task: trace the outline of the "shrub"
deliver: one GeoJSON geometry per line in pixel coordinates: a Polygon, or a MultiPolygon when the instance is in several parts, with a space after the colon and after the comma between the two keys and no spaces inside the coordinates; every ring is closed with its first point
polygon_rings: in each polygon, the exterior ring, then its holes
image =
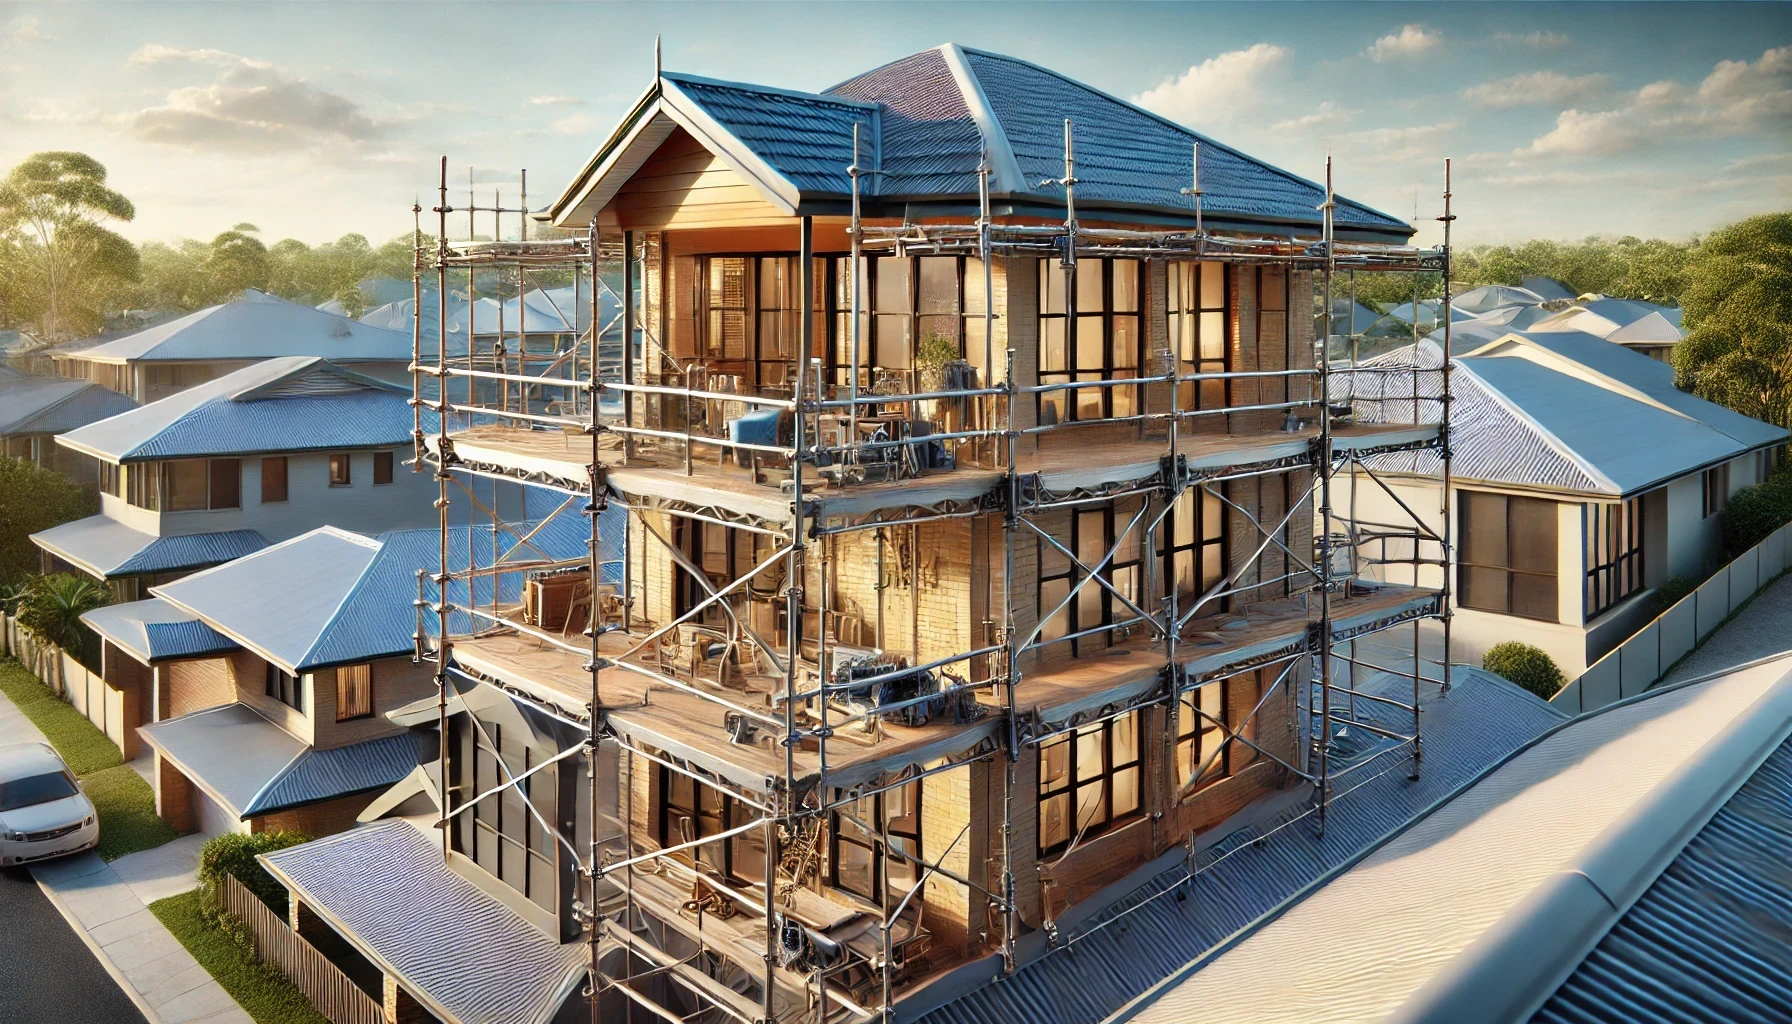
{"type": "Polygon", "coordinates": [[[106,586],[89,578],[68,573],[55,573],[33,577],[12,599],[20,623],[36,635],[61,648],[90,669],[97,671],[100,665],[98,636],[80,619],[81,614],[112,603],[112,593],[106,586]]]}
{"type": "Polygon", "coordinates": [[[1733,559],[1762,541],[1780,527],[1792,520],[1792,489],[1778,475],[1762,485],[1745,487],[1734,493],[1720,515],[1725,560],[1733,559]]]}
{"type": "Polygon", "coordinates": [[[1657,617],[1663,614],[1674,605],[1694,592],[1700,584],[1700,581],[1684,575],[1676,575],[1655,590],[1653,597],[1654,603],[1651,617],[1657,617]]]}
{"type": "Polygon", "coordinates": [[[284,918],[287,908],[286,889],[270,875],[255,858],[259,854],[268,853],[309,842],[313,837],[299,831],[276,831],[251,834],[229,833],[209,839],[203,846],[198,871],[201,888],[203,912],[216,923],[223,912],[220,884],[222,875],[228,874],[234,877],[275,912],[284,918]]]}
{"type": "Polygon", "coordinates": [[[1566,682],[1564,675],[1548,654],[1536,647],[1518,641],[1508,641],[1496,645],[1487,651],[1483,660],[1483,668],[1547,700],[1560,691],[1566,682]]]}

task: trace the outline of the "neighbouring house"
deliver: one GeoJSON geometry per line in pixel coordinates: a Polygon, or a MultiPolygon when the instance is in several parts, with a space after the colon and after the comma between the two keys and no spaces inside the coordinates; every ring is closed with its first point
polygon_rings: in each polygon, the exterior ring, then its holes
{"type": "MultiPolygon", "coordinates": [[[[1351,727],[1336,729],[1311,708],[1316,651],[1441,613],[1438,588],[1362,578],[1316,593],[1310,497],[1318,472],[1312,260],[1287,239],[1319,237],[1325,189],[1034,64],[947,44],[814,94],[662,73],[542,217],[624,241],[635,337],[615,412],[580,426],[450,418],[419,446],[451,478],[522,477],[565,493],[572,507],[625,509],[628,538],[620,578],[594,581],[580,565],[518,564],[519,598],[454,603],[470,620],[436,639],[446,706],[426,700],[395,719],[446,722],[446,754],[367,807],[364,827],[263,858],[306,919],[326,925],[384,973],[389,1007],[471,1023],[499,999],[519,1024],[589,1015],[576,992],[589,939],[608,974],[640,979],[602,992],[605,1015],[633,1002],[664,1019],[800,1020],[890,1012],[899,1019],[981,1020],[1035,968],[1052,971],[1060,997],[1080,987],[1055,949],[1202,849],[1258,840],[1306,864],[1317,845],[1247,829],[1331,789],[1311,781],[1332,756],[1379,780],[1413,759],[1420,681],[1380,675],[1351,727]],[[1065,132],[1075,134],[1077,223],[1131,242],[1061,262],[1065,132]],[[1190,157],[1199,142],[1207,248],[1138,256],[1146,232],[1194,229],[1190,157]],[[1004,247],[987,261],[974,255],[981,166],[1004,247]],[[851,257],[856,134],[869,254],[851,257]],[[955,219],[958,244],[908,233],[955,219]],[[1011,378],[1016,388],[999,413],[990,393],[1011,378]]],[[[1466,679],[1439,716],[1470,738],[1444,780],[1509,750],[1558,714],[1507,683],[1466,679]]],[[[1348,458],[1440,444],[1436,423],[1341,424],[1328,454],[1348,458]]],[[[1338,198],[1337,231],[1397,262],[1411,254],[1409,224],[1338,198]]],[[[478,351],[447,369],[470,382],[489,358],[478,351]]],[[[1048,998],[1002,1019],[1049,1018],[1048,998]]]]}
{"type": "Polygon", "coordinates": [[[98,459],[56,445],[54,436],[137,407],[135,402],[126,396],[86,381],[20,374],[0,366],[0,455],[22,459],[42,468],[55,470],[96,491],[100,480],[98,459]]]}
{"type": "Polygon", "coordinates": [[[1293,896],[1230,937],[1225,947],[1192,959],[1106,1020],[1142,1024],[1373,1020],[1562,1024],[1569,1022],[1672,1021],[1700,1024],[1776,1024],[1792,1018],[1792,974],[1784,970],[1792,880],[1784,856],[1792,835],[1792,658],[1782,657],[1703,680],[1651,691],[1558,725],[1374,843],[1366,856],[1313,888],[1293,896]]]}
{"type": "Polygon", "coordinates": [[[1682,339],[1682,309],[1639,300],[1612,298],[1600,295],[1587,295],[1527,327],[1534,331],[1574,331],[1592,335],[1626,347],[1661,362],[1671,363],[1674,346],[1682,339]]]}
{"type": "Polygon", "coordinates": [[[261,360],[279,357],[321,357],[377,377],[409,386],[412,336],[386,330],[248,288],[237,298],[119,338],[72,351],[58,350],[51,353],[60,375],[93,381],[147,404],[213,380],[261,360]]]}
{"type": "MultiPolygon", "coordinates": [[[[1763,480],[1783,457],[1789,432],[1675,389],[1671,366],[1579,331],[1507,332],[1495,341],[1455,345],[1450,508],[1456,559],[1451,590],[1455,608],[1452,659],[1477,663],[1487,648],[1504,640],[1521,640],[1546,650],[1571,679],[1653,617],[1652,591],[1676,576],[1699,580],[1720,564],[1723,546],[1719,514],[1735,491],[1763,480]]],[[[1410,345],[1365,364],[1377,372],[1333,378],[1334,393],[1354,397],[1359,418],[1403,421],[1411,417],[1416,386],[1422,418],[1437,419],[1439,380],[1395,371],[1414,365],[1410,345]]],[[[1437,532],[1442,501],[1435,453],[1394,453],[1369,463],[1407,506],[1423,513],[1437,532]]],[[[1389,493],[1360,475],[1335,482],[1334,505],[1372,521],[1401,513],[1389,493]]],[[[1377,565],[1377,558],[1411,558],[1410,541],[1378,542],[1365,530],[1356,547],[1365,575],[1414,583],[1412,565],[1377,565]]],[[[1439,335],[1421,344],[1419,366],[1439,366],[1439,335]]],[[[1443,571],[1435,565],[1420,568],[1417,581],[1436,587],[1443,571]]],[[[1426,541],[1422,551],[1435,564],[1436,545],[1426,541]]]]}
{"type": "Polygon", "coordinates": [[[169,581],[197,568],[222,563],[325,524],[369,532],[435,522],[435,481],[404,468],[414,424],[408,391],[315,357],[282,357],[263,360],[161,400],[56,436],[58,446],[99,463],[101,514],[37,533],[31,538],[44,552],[45,570],[74,569],[111,584],[120,600],[138,600],[150,584],[169,581]]]}
{"type": "Polygon", "coordinates": [[[1544,301],[1553,303],[1560,301],[1572,300],[1577,297],[1577,293],[1558,280],[1544,276],[1535,275],[1524,278],[1518,286],[1537,295],[1544,301]]]}

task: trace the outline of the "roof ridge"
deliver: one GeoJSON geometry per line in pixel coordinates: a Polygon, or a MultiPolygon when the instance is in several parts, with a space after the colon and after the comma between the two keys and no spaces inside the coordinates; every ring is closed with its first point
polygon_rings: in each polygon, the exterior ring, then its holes
{"type": "Polygon", "coordinates": [[[1028,193],[1032,191],[1021,169],[1016,155],[999,118],[995,113],[979,77],[966,59],[964,49],[955,43],[945,43],[938,49],[980,134],[991,173],[990,192],[1028,193]]]}
{"type": "MultiPolygon", "coordinates": [[[[242,811],[243,816],[247,817],[251,812],[259,808],[259,804],[268,791],[283,779],[302,761],[307,759],[315,753],[315,748],[309,744],[304,744],[287,763],[273,773],[265,783],[250,797],[242,811]]],[[[280,727],[275,723],[275,729],[280,727]]]]}
{"type": "Polygon", "coordinates": [[[701,85],[738,89],[786,96],[792,98],[831,103],[868,110],[877,110],[880,105],[875,102],[796,89],[708,77],[681,72],[661,71],[661,77],[676,82],[690,82],[701,85]]]}
{"type": "Polygon", "coordinates": [[[296,667],[308,665],[320,650],[355,595],[373,572],[387,551],[387,544],[382,540],[375,540],[376,549],[355,579],[343,592],[337,604],[306,648],[296,667]]]}
{"type": "MultiPolygon", "coordinates": [[[[1558,454],[1584,473],[1590,480],[1609,488],[1620,496],[1624,493],[1621,487],[1581,456],[1551,431],[1526,412],[1513,400],[1491,382],[1476,372],[1472,366],[1461,366],[1473,376],[1476,384],[1499,406],[1507,411],[1526,429],[1541,439],[1558,454]]],[[[1454,357],[1459,366],[1464,362],[1464,357],[1454,357]]]]}

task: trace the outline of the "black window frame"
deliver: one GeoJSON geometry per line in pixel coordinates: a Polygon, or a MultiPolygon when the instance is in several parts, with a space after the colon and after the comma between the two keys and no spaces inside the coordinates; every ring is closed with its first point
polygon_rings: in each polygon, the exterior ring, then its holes
{"type": "Polygon", "coordinates": [[[450,751],[451,790],[458,795],[457,803],[471,800],[496,788],[507,776],[497,767],[501,761],[514,778],[534,769],[533,775],[477,801],[473,808],[455,817],[451,832],[452,848],[542,911],[558,915],[562,893],[560,857],[555,836],[531,812],[525,801],[548,822],[562,824],[576,812],[576,805],[563,818],[558,804],[563,794],[558,764],[536,766],[547,758],[529,744],[519,744],[520,753],[505,750],[507,731],[501,722],[481,721],[486,736],[462,715],[449,719],[454,733],[450,751]]]}
{"type": "Polygon", "coordinates": [[[1036,797],[1038,805],[1037,850],[1041,859],[1062,853],[1076,841],[1080,830],[1083,842],[1116,830],[1144,817],[1147,811],[1143,717],[1141,709],[1137,708],[1095,723],[1070,730],[1040,744],[1038,748],[1036,797]],[[1046,827],[1047,801],[1066,795],[1071,812],[1070,826],[1064,839],[1048,844],[1046,827]],[[1089,779],[1080,779],[1080,737],[1091,734],[1100,729],[1103,768],[1089,779]],[[1131,809],[1120,815],[1113,814],[1114,781],[1116,777],[1127,772],[1133,773],[1135,803],[1131,809]],[[1103,810],[1100,819],[1092,816],[1084,828],[1077,813],[1080,791],[1097,784],[1101,788],[1100,803],[1103,810]],[[1114,759],[1114,735],[1120,722],[1133,730],[1133,758],[1117,764],[1114,759]],[[1067,762],[1060,783],[1047,779],[1046,764],[1051,751],[1065,746],[1067,762]]]}
{"type": "Polygon", "coordinates": [[[1243,741],[1256,739],[1256,720],[1247,721],[1249,710],[1262,698],[1262,669],[1199,684],[1184,689],[1178,698],[1177,719],[1171,762],[1176,773],[1172,783],[1172,791],[1180,791],[1193,769],[1212,754],[1206,743],[1211,735],[1220,753],[1188,795],[1240,774],[1258,761],[1258,752],[1243,741]],[[1200,706],[1210,695],[1218,701],[1218,715],[1202,715],[1200,706]],[[1238,689],[1249,684],[1248,701],[1239,699],[1238,689]]]}
{"type": "Polygon", "coordinates": [[[1702,518],[1709,518],[1722,512],[1729,502],[1730,488],[1729,470],[1730,466],[1728,462],[1707,469],[1701,474],[1702,496],[1702,518]]]}
{"type": "MultiPolygon", "coordinates": [[[[1038,382],[1043,385],[1082,381],[1132,379],[1142,376],[1145,366],[1148,307],[1146,292],[1147,262],[1142,260],[1091,257],[1078,261],[1076,293],[1081,291],[1088,264],[1100,263],[1102,309],[1092,314],[1081,309],[1079,295],[1063,288],[1064,273],[1052,260],[1040,260],[1037,302],[1038,382]],[[1077,336],[1082,320],[1094,317],[1101,318],[1101,359],[1094,365],[1086,365],[1077,336]],[[1116,309],[1115,266],[1122,264],[1132,266],[1136,292],[1131,309],[1116,309]],[[1115,324],[1123,319],[1133,321],[1133,349],[1122,358],[1122,346],[1116,343],[1115,324]],[[1063,369],[1047,368],[1053,323],[1061,324],[1057,332],[1063,347],[1063,369]],[[1061,303],[1053,302],[1053,282],[1064,292],[1061,303]]],[[[1037,394],[1035,409],[1039,424],[1070,422],[1095,422],[1142,413],[1144,392],[1142,384],[1065,390],[1037,394]]]]}
{"type": "Polygon", "coordinates": [[[1639,496],[1618,503],[1589,503],[1583,506],[1583,564],[1586,568],[1583,595],[1584,618],[1590,621],[1644,588],[1645,549],[1643,497],[1639,496]]]}
{"type": "MultiPolygon", "coordinates": [[[[1186,553],[1193,559],[1196,582],[1190,603],[1182,604],[1179,596],[1179,613],[1186,614],[1193,606],[1193,602],[1212,585],[1208,581],[1209,555],[1213,558],[1212,566],[1216,579],[1224,579],[1228,563],[1230,508],[1219,496],[1208,494],[1203,487],[1190,486],[1174,500],[1179,504],[1187,499],[1192,506],[1185,524],[1181,509],[1172,509],[1164,518],[1158,531],[1158,544],[1162,578],[1167,595],[1177,584],[1176,561],[1186,553]],[[1211,513],[1217,510],[1218,537],[1206,537],[1211,513]]],[[[1203,610],[1208,614],[1225,611],[1230,605],[1230,598],[1222,598],[1203,610]]],[[[1219,486],[1223,489],[1229,486],[1223,482],[1219,486]]]]}
{"type": "Polygon", "coordinates": [[[305,713],[303,676],[290,673],[270,662],[264,662],[265,672],[265,694],[301,714],[305,713]]]}
{"type": "MultiPolygon", "coordinates": [[[[702,839],[749,823],[758,817],[758,811],[704,778],[693,777],[703,774],[694,768],[685,772],[660,763],[658,770],[658,811],[655,836],[662,849],[688,842],[675,824],[679,817],[688,817],[692,825],[691,839],[702,839]],[[710,806],[719,820],[718,828],[707,832],[701,825],[710,806]],[[690,793],[690,806],[675,802],[680,789],[690,793]]],[[[701,865],[728,879],[748,884],[762,884],[765,868],[764,835],[752,829],[720,842],[705,843],[670,855],[690,866],[701,865]]]]}
{"type": "MultiPolygon", "coordinates": [[[[1069,644],[1073,657],[1086,652],[1085,642],[1103,638],[1098,632],[1065,640],[1061,638],[1115,623],[1132,612],[1107,589],[1092,579],[1064,609],[1065,627],[1061,633],[1049,626],[1041,630],[1040,641],[1059,641],[1069,644]],[[1093,602],[1099,602],[1099,611],[1092,621],[1085,621],[1087,611],[1094,611],[1093,602]]],[[[1069,509],[1070,536],[1056,538],[1088,565],[1094,565],[1115,544],[1117,532],[1130,522],[1131,512],[1123,520],[1112,501],[1101,505],[1069,509]],[[1092,527],[1099,529],[1098,549],[1084,550],[1085,533],[1092,527]]],[[[1065,557],[1042,538],[1036,538],[1039,573],[1036,614],[1042,622],[1063,597],[1048,595],[1048,584],[1062,582],[1066,592],[1075,586],[1081,574],[1076,562],[1065,557]],[[1062,559],[1062,570],[1047,570],[1051,562],[1062,559]]],[[[1141,526],[1134,539],[1138,546],[1132,559],[1114,558],[1098,574],[1123,592],[1127,591],[1125,576],[1130,572],[1132,581],[1129,597],[1142,607],[1147,607],[1142,598],[1145,554],[1141,526]]]]}
{"type": "MultiPolygon", "coordinates": [[[[1166,308],[1168,325],[1168,343],[1176,361],[1178,375],[1232,372],[1234,364],[1233,315],[1235,302],[1234,279],[1227,264],[1213,261],[1172,261],[1167,266],[1166,308]],[[1205,284],[1209,274],[1216,274],[1221,280],[1221,304],[1216,307],[1208,305],[1205,284]],[[1215,313],[1219,315],[1219,358],[1205,354],[1209,336],[1208,328],[1215,313]]],[[[1182,410],[1223,408],[1230,403],[1231,380],[1220,380],[1180,383],[1178,407],[1182,410]]]]}
{"type": "Polygon", "coordinates": [[[920,880],[919,864],[923,827],[923,790],[919,779],[913,779],[890,789],[853,801],[848,812],[837,806],[830,812],[827,880],[830,887],[856,895],[882,907],[885,878],[888,874],[891,898],[899,902],[920,880]],[[871,876],[865,892],[842,880],[840,872],[842,843],[866,852],[871,861],[871,876]],[[850,814],[871,829],[884,828],[894,844],[906,845],[911,859],[889,855],[875,831],[867,832],[851,821],[843,821],[843,814],[850,814]],[[899,791],[906,794],[908,814],[890,818],[890,794],[899,791]],[[861,810],[866,802],[871,803],[871,816],[868,820],[863,813],[853,814],[851,810],[861,810]],[[899,882],[890,871],[894,863],[907,877],[899,882]],[[905,817],[913,822],[912,830],[904,830],[898,824],[905,817]]]}

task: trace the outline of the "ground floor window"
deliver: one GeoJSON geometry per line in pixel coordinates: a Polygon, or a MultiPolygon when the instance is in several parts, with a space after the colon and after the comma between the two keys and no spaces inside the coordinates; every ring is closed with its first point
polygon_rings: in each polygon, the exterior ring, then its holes
{"type": "Polygon", "coordinates": [[[1541,499],[1462,490],[1460,503],[1459,602],[1464,607],[1548,621],[1559,620],[1557,578],[1557,503],[1541,499]]]}
{"type": "Polygon", "coordinates": [[[1639,497],[1620,503],[1591,503],[1586,506],[1584,519],[1585,617],[1590,620],[1643,587],[1643,499],[1639,497]]]}
{"type": "Polygon", "coordinates": [[[886,876],[892,899],[899,901],[919,879],[921,786],[918,781],[858,799],[837,809],[833,814],[830,849],[830,884],[881,905],[886,876]],[[891,850],[885,851],[878,831],[881,827],[887,834],[891,850]]]}
{"type": "Polygon", "coordinates": [[[483,723],[484,734],[463,715],[452,718],[453,738],[450,767],[455,807],[490,792],[454,820],[453,839],[455,850],[547,912],[557,912],[559,885],[554,835],[542,824],[558,822],[559,765],[547,765],[517,784],[491,792],[511,778],[523,775],[553,754],[522,741],[528,730],[495,722],[483,723]]]}

